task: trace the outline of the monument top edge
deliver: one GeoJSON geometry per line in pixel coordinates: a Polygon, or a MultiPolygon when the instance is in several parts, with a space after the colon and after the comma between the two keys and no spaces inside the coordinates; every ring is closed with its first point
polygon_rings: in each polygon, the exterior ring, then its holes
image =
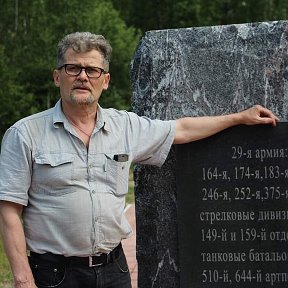
{"type": "Polygon", "coordinates": [[[170,33],[177,32],[193,30],[214,29],[218,30],[219,29],[221,30],[230,27],[238,27],[236,28],[245,27],[251,27],[249,28],[255,27],[255,28],[260,26],[267,27],[267,28],[273,26],[277,25],[288,26],[288,20],[269,20],[261,22],[256,22],[238,23],[232,24],[218,25],[204,26],[186,27],[174,28],[154,30],[150,30],[146,31],[144,37],[153,34],[163,33],[172,32],[170,33]]]}

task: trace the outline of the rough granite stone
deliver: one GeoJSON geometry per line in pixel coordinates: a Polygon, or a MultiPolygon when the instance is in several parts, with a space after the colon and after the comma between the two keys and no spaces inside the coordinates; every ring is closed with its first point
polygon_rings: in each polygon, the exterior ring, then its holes
{"type": "MultiPolygon", "coordinates": [[[[133,111],[140,115],[166,120],[187,116],[217,115],[230,113],[242,110],[256,104],[260,104],[272,110],[283,122],[288,119],[288,21],[267,22],[207,27],[151,31],[147,32],[139,44],[131,64],[132,98],[133,111]]],[[[160,168],[136,164],[134,173],[135,181],[137,234],[138,288],[176,288],[180,287],[179,274],[177,207],[175,164],[175,155],[173,147],[165,164],[160,168]]]]}

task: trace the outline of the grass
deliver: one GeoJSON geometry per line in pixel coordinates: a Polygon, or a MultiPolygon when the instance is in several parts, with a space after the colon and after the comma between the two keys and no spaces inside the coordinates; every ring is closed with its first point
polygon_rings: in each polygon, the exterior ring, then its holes
{"type": "MultiPolygon", "coordinates": [[[[8,288],[12,287],[12,281],[13,277],[11,273],[9,264],[3,248],[3,244],[0,237],[0,287],[3,288],[8,288]]],[[[129,181],[129,186],[128,193],[126,197],[126,202],[127,204],[134,203],[135,200],[134,195],[134,188],[133,173],[131,168],[130,172],[129,181]]]]}
{"type": "Polygon", "coordinates": [[[4,252],[2,241],[0,241],[0,287],[10,287],[8,286],[12,281],[12,276],[7,258],[4,252]]]}

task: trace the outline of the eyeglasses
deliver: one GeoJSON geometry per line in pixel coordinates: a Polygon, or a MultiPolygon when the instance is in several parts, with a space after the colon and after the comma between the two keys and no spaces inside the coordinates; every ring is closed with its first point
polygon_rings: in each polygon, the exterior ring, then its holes
{"type": "Polygon", "coordinates": [[[64,67],[66,74],[72,76],[79,76],[83,69],[88,77],[91,78],[101,78],[99,77],[103,74],[107,74],[108,72],[101,68],[97,67],[84,67],[74,64],[64,64],[57,69],[60,70],[64,67]]]}

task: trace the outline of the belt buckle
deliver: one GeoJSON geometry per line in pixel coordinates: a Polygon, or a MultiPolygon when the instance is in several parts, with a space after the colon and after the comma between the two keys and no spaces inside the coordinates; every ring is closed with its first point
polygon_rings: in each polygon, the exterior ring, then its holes
{"type": "Polygon", "coordinates": [[[93,256],[89,256],[89,267],[96,267],[101,266],[105,263],[101,262],[103,263],[93,264],[93,256]]]}
{"type": "MultiPolygon", "coordinates": [[[[102,259],[102,262],[97,264],[93,264],[93,258],[94,256],[88,256],[89,258],[89,267],[96,267],[108,264],[109,263],[111,259],[111,255],[110,252],[106,254],[105,253],[106,263],[102,259]]],[[[101,255],[97,256],[96,257],[100,257],[104,255],[103,254],[99,254],[101,255]]]]}

